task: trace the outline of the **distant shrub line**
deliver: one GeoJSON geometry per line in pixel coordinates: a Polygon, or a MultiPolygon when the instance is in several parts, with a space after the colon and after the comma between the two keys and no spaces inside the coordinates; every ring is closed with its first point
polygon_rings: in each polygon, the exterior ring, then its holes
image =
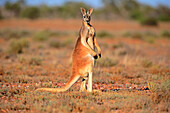
{"type": "MultiPolygon", "coordinates": [[[[170,21],[170,8],[166,6],[160,5],[158,7],[154,7],[142,4],[136,1],[131,1],[123,0],[119,1],[115,0],[102,0],[104,6],[100,8],[96,8],[93,14],[94,18],[101,19],[112,19],[117,18],[132,19],[140,21],[142,25],[153,25],[153,26],[157,25],[157,21],[170,21]]],[[[61,6],[48,6],[44,4],[43,5],[33,6],[28,6],[25,2],[24,0],[17,0],[15,3],[7,1],[0,11],[0,19],[7,18],[12,16],[22,18],[36,19],[37,18],[80,18],[80,7],[84,7],[84,8],[88,9],[92,6],[90,6],[82,2],[67,2],[61,6]],[[6,16],[4,12],[2,16],[2,11],[6,11],[10,13],[11,15],[6,16]]]]}

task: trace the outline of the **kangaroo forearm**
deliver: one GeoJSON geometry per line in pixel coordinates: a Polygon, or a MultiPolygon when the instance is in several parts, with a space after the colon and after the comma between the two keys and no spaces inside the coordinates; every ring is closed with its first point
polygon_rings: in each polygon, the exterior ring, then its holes
{"type": "Polygon", "coordinates": [[[96,40],[96,37],[94,40],[94,43],[99,53],[101,53],[101,50],[96,40]]]}
{"type": "Polygon", "coordinates": [[[89,46],[84,38],[81,38],[81,43],[88,49],[89,49],[90,52],[94,55],[97,53],[89,46]]]}

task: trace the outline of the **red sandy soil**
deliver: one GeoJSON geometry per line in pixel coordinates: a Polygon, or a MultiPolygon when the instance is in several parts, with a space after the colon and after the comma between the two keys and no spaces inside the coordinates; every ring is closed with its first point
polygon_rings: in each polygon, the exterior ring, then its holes
{"type": "MultiPolygon", "coordinates": [[[[40,30],[44,29],[59,30],[67,30],[76,31],[80,28],[81,24],[81,20],[79,19],[71,19],[67,20],[63,19],[40,19],[36,20],[20,19],[9,19],[7,20],[0,20],[0,29],[9,28],[21,29],[23,28],[32,29],[36,29],[40,30]]],[[[93,26],[97,29],[95,30],[106,30],[111,32],[114,31],[127,31],[125,30],[131,31],[136,30],[145,31],[149,30],[150,31],[155,31],[166,30],[170,30],[170,23],[160,23],[158,27],[154,27],[142,26],[137,22],[131,21],[123,21],[119,20],[113,21],[107,20],[109,21],[95,20],[93,21],[92,22],[93,26]]]]}

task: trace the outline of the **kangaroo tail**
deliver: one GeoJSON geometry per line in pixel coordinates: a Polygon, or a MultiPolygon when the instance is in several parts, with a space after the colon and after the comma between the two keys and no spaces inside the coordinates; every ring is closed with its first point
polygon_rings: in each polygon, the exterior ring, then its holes
{"type": "Polygon", "coordinates": [[[68,90],[80,77],[81,76],[71,76],[71,77],[67,83],[66,83],[64,87],[60,88],[39,88],[35,91],[44,91],[56,93],[57,92],[63,92],[68,90]]]}

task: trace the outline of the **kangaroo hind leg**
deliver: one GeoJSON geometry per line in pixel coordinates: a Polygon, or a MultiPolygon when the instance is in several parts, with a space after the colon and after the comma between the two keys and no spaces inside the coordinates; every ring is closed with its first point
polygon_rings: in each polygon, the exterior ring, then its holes
{"type": "Polygon", "coordinates": [[[81,93],[82,92],[86,92],[87,91],[86,86],[86,82],[88,78],[88,74],[87,76],[83,77],[82,82],[80,88],[81,93]]]}
{"type": "Polygon", "coordinates": [[[92,72],[89,72],[88,81],[88,86],[87,90],[88,92],[92,92],[92,72]]]}

